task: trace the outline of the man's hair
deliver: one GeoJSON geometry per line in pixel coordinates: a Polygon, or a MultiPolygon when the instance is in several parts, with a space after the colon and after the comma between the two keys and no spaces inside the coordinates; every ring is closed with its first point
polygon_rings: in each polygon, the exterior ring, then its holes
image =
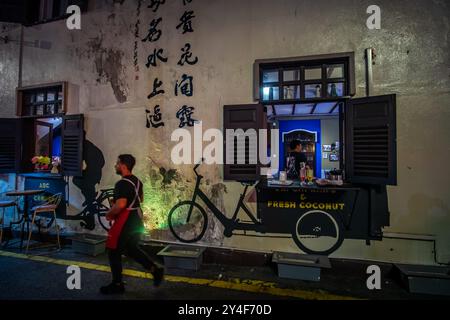
{"type": "Polygon", "coordinates": [[[295,148],[299,145],[301,145],[301,141],[299,140],[294,140],[292,141],[291,141],[290,145],[290,149],[292,150],[297,149],[295,148]]]}
{"type": "Polygon", "coordinates": [[[132,171],[135,165],[136,161],[136,159],[130,154],[122,154],[118,156],[119,161],[127,167],[129,171],[132,171]]]}

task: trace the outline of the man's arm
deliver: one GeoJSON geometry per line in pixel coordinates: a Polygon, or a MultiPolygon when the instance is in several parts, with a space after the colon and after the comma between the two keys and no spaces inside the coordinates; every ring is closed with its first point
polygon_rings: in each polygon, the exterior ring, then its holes
{"type": "Polygon", "coordinates": [[[115,216],[121,212],[121,211],[127,207],[127,199],[125,198],[121,198],[116,200],[114,205],[113,206],[108,212],[105,217],[108,221],[113,220],[115,216]]]}

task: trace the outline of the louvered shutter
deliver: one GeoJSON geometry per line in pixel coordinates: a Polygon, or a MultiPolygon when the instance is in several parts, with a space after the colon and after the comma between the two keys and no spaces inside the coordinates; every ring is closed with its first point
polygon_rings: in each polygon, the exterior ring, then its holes
{"type": "Polygon", "coordinates": [[[61,158],[62,172],[65,176],[82,176],[83,147],[84,137],[84,119],[83,115],[69,115],[64,117],[62,128],[62,154],[61,158]]]}
{"type": "Polygon", "coordinates": [[[394,95],[372,97],[355,99],[350,100],[345,111],[346,120],[345,155],[345,160],[346,176],[349,181],[355,183],[386,185],[397,185],[396,132],[396,96],[394,95]]]}
{"type": "Polygon", "coordinates": [[[258,104],[250,105],[230,105],[224,106],[224,180],[243,181],[256,181],[260,179],[260,170],[261,166],[258,157],[258,133],[259,129],[266,128],[266,117],[263,106],[258,104]],[[231,136],[227,136],[227,129],[237,130],[242,129],[245,134],[249,128],[256,130],[256,139],[252,141],[249,137],[242,134],[231,136]],[[239,138],[245,139],[245,143],[241,145],[238,142],[239,138]],[[256,155],[256,164],[251,159],[251,155],[256,155]],[[241,157],[244,163],[240,163],[238,155],[245,156],[241,157]],[[232,144],[230,139],[235,139],[232,144]],[[231,158],[234,163],[229,163],[231,158]],[[227,159],[227,152],[228,154],[228,162],[227,159]]]}
{"type": "Polygon", "coordinates": [[[0,119],[0,173],[15,173],[19,172],[20,168],[21,158],[21,142],[22,137],[21,120],[19,119],[0,119]]]}

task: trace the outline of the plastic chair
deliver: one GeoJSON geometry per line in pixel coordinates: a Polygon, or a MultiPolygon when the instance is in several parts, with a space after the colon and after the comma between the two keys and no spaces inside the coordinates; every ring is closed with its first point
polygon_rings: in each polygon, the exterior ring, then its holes
{"type": "MultiPolygon", "coordinates": [[[[32,208],[31,211],[33,211],[31,226],[33,226],[37,215],[44,213],[53,213],[55,228],[57,239],[58,249],[62,249],[61,248],[59,233],[59,228],[57,224],[56,211],[62,199],[62,193],[58,193],[49,197],[45,203],[39,205],[32,208]]],[[[32,228],[30,228],[29,232],[27,245],[26,250],[26,254],[28,253],[32,232],[32,228]]]]}

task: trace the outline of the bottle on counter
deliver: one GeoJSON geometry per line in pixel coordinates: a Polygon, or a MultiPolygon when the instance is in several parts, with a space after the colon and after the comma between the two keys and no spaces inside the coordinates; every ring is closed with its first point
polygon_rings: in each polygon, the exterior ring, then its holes
{"type": "Polygon", "coordinates": [[[301,162],[300,165],[300,180],[302,183],[305,182],[306,176],[306,164],[303,162],[301,162]]]}
{"type": "Polygon", "coordinates": [[[312,168],[308,168],[307,170],[306,168],[306,173],[307,179],[309,184],[312,184],[313,179],[314,175],[314,172],[312,168]]]}

